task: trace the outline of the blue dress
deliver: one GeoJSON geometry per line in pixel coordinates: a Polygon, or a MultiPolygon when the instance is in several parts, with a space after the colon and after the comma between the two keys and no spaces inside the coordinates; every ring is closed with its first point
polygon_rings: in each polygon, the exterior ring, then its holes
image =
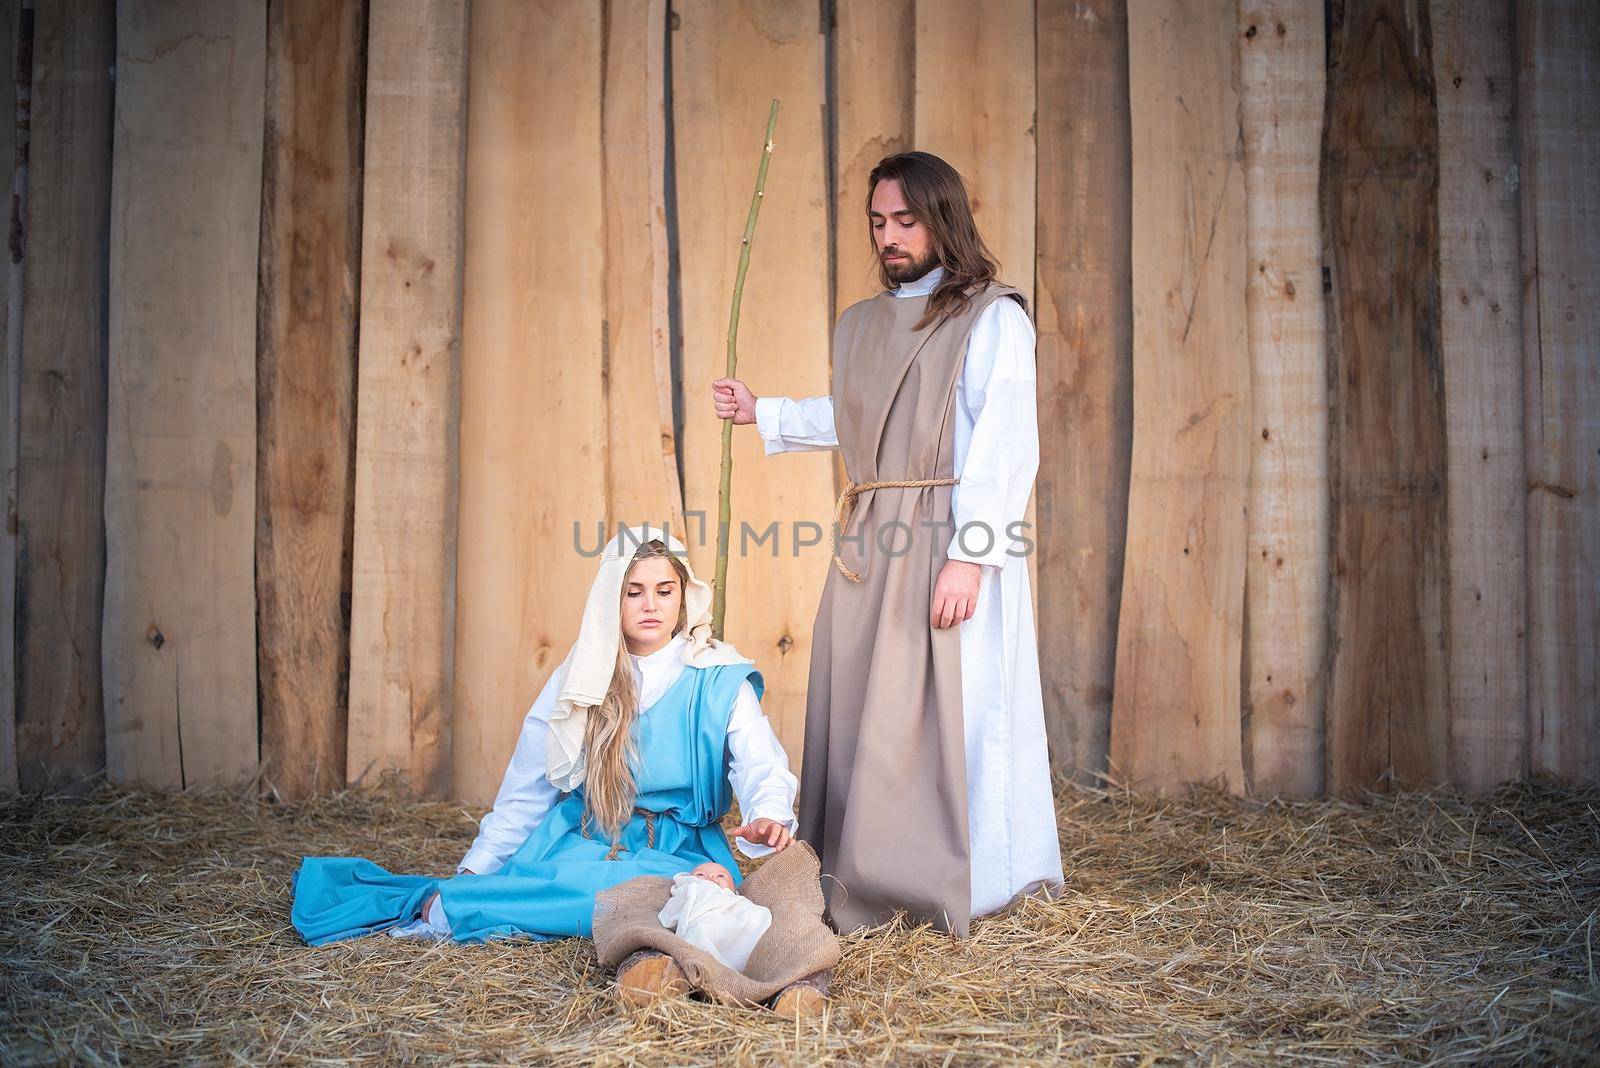
{"type": "Polygon", "coordinates": [[[559,800],[501,870],[491,875],[460,875],[447,879],[393,874],[363,858],[306,857],[295,875],[292,923],[307,943],[317,945],[379,931],[414,920],[432,894],[438,891],[455,940],[469,943],[520,935],[542,938],[591,935],[594,898],[603,889],[641,875],[671,876],[712,860],[725,866],[737,882],[742,879],[720,822],[732,803],[726,748],[727,730],[740,684],[748,678],[759,700],[764,682],[752,664],[685,667],[667,690],[633,725],[639,753],[635,812],[614,845],[591,820],[585,827],[582,787],[559,800]]]}

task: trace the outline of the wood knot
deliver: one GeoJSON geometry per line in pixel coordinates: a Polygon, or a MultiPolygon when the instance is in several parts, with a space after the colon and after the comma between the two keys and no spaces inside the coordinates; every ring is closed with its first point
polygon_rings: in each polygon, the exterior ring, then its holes
{"type": "Polygon", "coordinates": [[[151,624],[146,634],[147,639],[155,649],[160,650],[165,643],[165,639],[163,634],[155,624],[151,624]]]}

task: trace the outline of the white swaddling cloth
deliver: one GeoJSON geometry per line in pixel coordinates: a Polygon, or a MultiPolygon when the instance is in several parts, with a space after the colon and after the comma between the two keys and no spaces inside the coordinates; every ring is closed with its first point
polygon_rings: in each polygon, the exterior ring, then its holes
{"type": "Polygon", "coordinates": [[[673,887],[667,902],[658,915],[661,924],[695,946],[707,952],[732,969],[742,972],[758,941],[771,925],[771,911],[707,879],[697,877],[690,873],[679,873],[673,877],[673,887]]]}

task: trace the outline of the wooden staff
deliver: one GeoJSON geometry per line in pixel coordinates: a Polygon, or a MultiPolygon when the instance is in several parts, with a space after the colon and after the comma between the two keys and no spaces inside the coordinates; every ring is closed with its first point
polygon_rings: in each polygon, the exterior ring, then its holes
{"type": "MultiPolygon", "coordinates": [[[[741,243],[740,257],[731,304],[727,343],[726,377],[735,378],[737,361],[736,342],[741,300],[753,239],[772,151],[779,101],[772,99],[756,183],[741,243]]],[[[719,519],[716,562],[714,579],[713,634],[719,640],[723,637],[726,600],[726,579],[731,508],[732,443],[733,418],[728,418],[723,424],[721,442],[721,477],[719,495],[719,519]]]]}

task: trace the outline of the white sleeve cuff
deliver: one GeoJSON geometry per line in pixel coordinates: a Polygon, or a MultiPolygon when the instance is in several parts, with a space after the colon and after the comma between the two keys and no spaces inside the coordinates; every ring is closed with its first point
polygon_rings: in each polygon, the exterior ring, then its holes
{"type": "Polygon", "coordinates": [[[503,865],[503,861],[496,857],[491,851],[484,849],[476,849],[469,852],[456,869],[458,874],[469,870],[473,873],[480,875],[490,875],[496,873],[503,865]]]}
{"type": "Polygon", "coordinates": [[[759,436],[763,439],[765,455],[770,455],[786,451],[781,431],[781,414],[782,406],[786,398],[780,397],[760,397],[755,401],[756,426],[759,436]]]}
{"type": "Polygon", "coordinates": [[[947,558],[998,568],[1002,567],[1009,558],[1008,551],[1014,545],[1020,551],[1025,545],[1019,541],[1015,543],[1002,531],[995,531],[992,543],[989,530],[981,523],[968,524],[965,533],[958,529],[947,549],[947,558]]]}
{"type": "Polygon", "coordinates": [[[834,422],[833,403],[830,395],[797,400],[779,396],[758,398],[755,405],[756,427],[765,445],[766,453],[810,451],[836,448],[838,444],[834,422]]]}
{"type": "Polygon", "coordinates": [[[755,402],[756,427],[759,434],[765,440],[774,440],[780,437],[780,417],[782,401],[786,398],[769,396],[758,398],[755,402]]]}

